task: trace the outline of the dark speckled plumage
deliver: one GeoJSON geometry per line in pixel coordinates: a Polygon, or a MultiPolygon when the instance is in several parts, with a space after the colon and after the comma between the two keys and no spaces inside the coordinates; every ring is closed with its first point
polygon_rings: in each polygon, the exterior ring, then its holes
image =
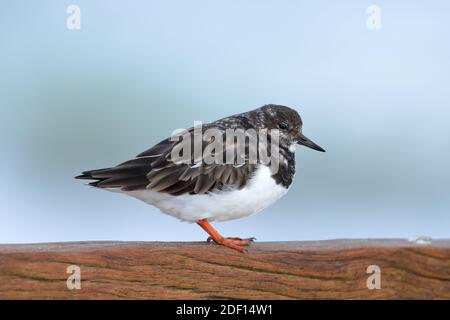
{"type": "MultiPolygon", "coordinates": [[[[242,165],[238,166],[231,164],[216,164],[193,166],[196,162],[192,157],[192,164],[176,164],[171,159],[171,152],[176,143],[168,138],[160,142],[151,148],[141,153],[135,158],[110,168],[86,171],[76,178],[96,180],[89,184],[101,188],[120,188],[125,191],[143,189],[167,193],[174,195],[188,194],[203,194],[215,190],[230,190],[244,188],[260,164],[252,164],[247,161],[242,165]]],[[[302,120],[296,111],[288,107],[276,105],[266,105],[260,108],[247,112],[224,118],[208,124],[203,125],[203,130],[214,128],[225,134],[225,129],[280,129],[280,168],[272,175],[276,182],[287,188],[292,182],[295,171],[295,157],[294,152],[290,151],[290,146],[297,143],[304,144],[320,151],[324,151],[301,134],[302,120]]],[[[209,142],[203,142],[204,148],[209,142]]],[[[193,127],[188,131],[193,133],[193,127]]],[[[247,142],[246,148],[250,148],[247,142]]]]}

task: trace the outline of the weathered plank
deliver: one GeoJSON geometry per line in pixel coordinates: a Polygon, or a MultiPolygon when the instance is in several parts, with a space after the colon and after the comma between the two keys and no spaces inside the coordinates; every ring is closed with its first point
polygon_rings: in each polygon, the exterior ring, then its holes
{"type": "Polygon", "coordinates": [[[19,245],[0,245],[0,299],[215,299],[356,299],[405,298],[450,299],[450,240],[435,240],[430,244],[419,244],[401,240],[330,240],[332,241],[255,243],[251,247],[248,254],[241,254],[220,246],[202,243],[116,242],[86,242],[19,245]],[[78,265],[81,271],[81,289],[68,290],[66,268],[71,265],[78,265]],[[368,290],[367,281],[370,274],[365,273],[369,265],[378,265],[381,271],[381,289],[368,290]]]}

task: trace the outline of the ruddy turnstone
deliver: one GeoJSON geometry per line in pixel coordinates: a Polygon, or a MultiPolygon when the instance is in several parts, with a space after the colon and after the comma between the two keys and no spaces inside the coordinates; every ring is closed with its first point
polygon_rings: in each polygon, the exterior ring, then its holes
{"type": "Polygon", "coordinates": [[[324,152],[322,148],[302,134],[302,117],[294,110],[285,106],[269,104],[251,111],[224,118],[202,126],[195,126],[162,141],[132,159],[110,168],[85,171],[75,178],[96,180],[88,184],[94,187],[127,194],[159,208],[162,212],[187,222],[195,222],[209,234],[208,240],[242,252],[252,242],[253,238],[244,239],[232,237],[224,238],[210,225],[210,221],[223,221],[241,218],[259,212],[286,194],[293,180],[295,169],[295,145],[301,145],[324,152]]]}

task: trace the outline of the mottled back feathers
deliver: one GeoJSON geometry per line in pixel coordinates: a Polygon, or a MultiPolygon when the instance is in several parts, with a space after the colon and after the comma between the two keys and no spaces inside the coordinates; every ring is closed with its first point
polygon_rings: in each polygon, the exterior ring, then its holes
{"type": "MultiPolygon", "coordinates": [[[[76,178],[96,180],[88,184],[100,188],[119,188],[124,191],[128,191],[144,189],[176,195],[187,194],[204,194],[212,191],[240,189],[246,186],[260,164],[252,162],[247,158],[238,160],[235,156],[233,163],[220,163],[207,164],[201,159],[195,159],[192,154],[189,163],[179,163],[172,160],[171,155],[173,149],[179,141],[172,141],[168,138],[160,142],[151,148],[141,153],[135,158],[110,168],[86,171],[76,178]]],[[[228,141],[225,136],[227,129],[269,129],[276,128],[280,120],[289,121],[292,125],[292,132],[300,131],[302,123],[297,111],[283,106],[267,105],[252,111],[221,119],[203,126],[203,131],[212,128],[219,130],[223,137],[223,155],[219,150],[215,150],[217,157],[225,155],[236,148],[235,141],[228,141]]],[[[291,184],[295,169],[294,154],[288,150],[289,145],[280,140],[281,155],[284,160],[280,162],[281,168],[273,174],[276,183],[287,187],[291,184]]],[[[259,148],[245,140],[245,154],[259,151],[250,148],[259,148]]],[[[203,141],[203,150],[213,141],[203,141]]],[[[187,131],[193,135],[194,127],[187,131]]],[[[270,134],[267,141],[270,145],[270,134]]],[[[231,153],[236,156],[236,152],[231,153]]]]}

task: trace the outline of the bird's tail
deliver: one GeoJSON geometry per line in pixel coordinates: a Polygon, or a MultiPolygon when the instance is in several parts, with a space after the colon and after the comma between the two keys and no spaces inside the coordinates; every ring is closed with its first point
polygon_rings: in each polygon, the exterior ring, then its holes
{"type": "Polygon", "coordinates": [[[88,183],[88,185],[101,188],[121,188],[125,190],[132,190],[142,188],[144,188],[149,182],[146,175],[150,170],[151,166],[148,159],[144,158],[136,158],[114,167],[85,171],[80,175],[76,176],[75,179],[96,180],[88,183]]]}
{"type": "Polygon", "coordinates": [[[96,181],[90,182],[87,184],[91,186],[97,187],[100,182],[108,178],[104,176],[100,173],[104,172],[108,172],[108,171],[113,168],[106,168],[102,169],[99,169],[84,171],[79,175],[73,178],[78,179],[93,180],[97,180],[96,181]]]}

